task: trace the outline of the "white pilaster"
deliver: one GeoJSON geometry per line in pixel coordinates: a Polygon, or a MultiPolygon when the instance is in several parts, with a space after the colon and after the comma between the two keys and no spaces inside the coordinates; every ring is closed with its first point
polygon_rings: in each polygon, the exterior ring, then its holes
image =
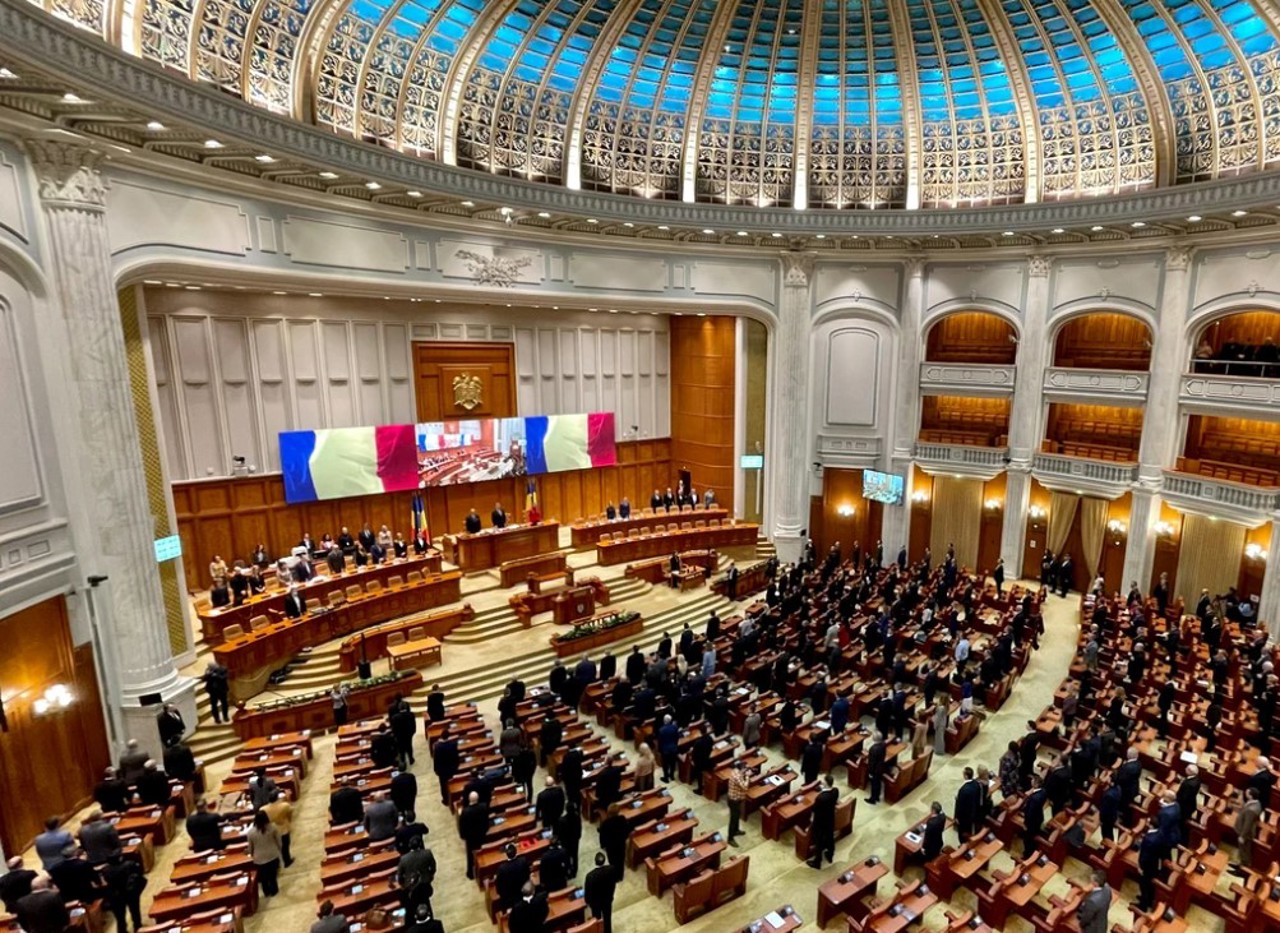
{"type": "Polygon", "coordinates": [[[904,281],[893,427],[892,462],[910,462],[913,457],[920,416],[920,362],[923,337],[921,326],[924,309],[924,273],[925,263],[923,257],[908,257],[904,267],[904,281]]]}
{"type": "Polygon", "coordinates": [[[1268,563],[1259,600],[1257,618],[1266,624],[1273,639],[1280,637],[1280,571],[1276,567],[1276,561],[1280,559],[1280,512],[1272,513],[1268,551],[1268,563]]]}
{"type": "Polygon", "coordinates": [[[1148,593],[1152,585],[1151,578],[1153,569],[1156,538],[1154,527],[1159,518],[1161,500],[1157,490],[1139,483],[1132,490],[1130,516],[1124,562],[1123,578],[1120,585],[1121,592],[1127,593],[1130,584],[1135,582],[1144,594],[1148,593]]]}
{"type": "Polygon", "coordinates": [[[1179,246],[1170,249],[1165,256],[1163,285],[1155,332],[1139,456],[1139,483],[1157,489],[1163,483],[1163,469],[1174,466],[1177,454],[1177,444],[1180,433],[1177,429],[1179,385],[1188,357],[1184,334],[1189,292],[1191,249],[1179,246]]]}
{"type": "Polygon", "coordinates": [[[139,697],[154,693],[180,705],[189,723],[195,724],[194,684],[178,675],[173,663],[153,545],[153,520],[150,513],[105,220],[105,183],[97,167],[101,155],[84,147],[40,138],[25,145],[38,181],[61,321],[51,321],[65,345],[71,398],[78,410],[66,415],[73,425],[76,472],[66,476],[68,508],[88,520],[75,523],[76,550],[83,573],[89,578],[109,577],[111,584],[98,590],[108,597],[96,606],[103,650],[113,652],[114,665],[105,665],[117,682],[102,685],[108,702],[120,710],[124,731],[159,753],[154,710],[140,707],[139,697]]]}
{"type": "Polygon", "coordinates": [[[1050,259],[1042,256],[1029,256],[1027,266],[1028,279],[1026,303],[1018,347],[1015,384],[1009,423],[1009,459],[1006,500],[1002,524],[1001,554],[1008,575],[1020,574],[1025,543],[1026,513],[1029,501],[1032,462],[1041,438],[1042,389],[1049,348],[1047,325],[1050,298],[1049,287],[1050,259]]]}
{"type": "Polygon", "coordinates": [[[810,456],[808,405],[811,286],[814,259],[811,254],[785,252],[782,256],[784,272],[780,321],[776,335],[777,354],[773,374],[775,382],[769,479],[773,492],[773,536],[780,560],[790,562],[798,560],[803,542],[801,534],[808,522],[808,476],[810,456]]]}

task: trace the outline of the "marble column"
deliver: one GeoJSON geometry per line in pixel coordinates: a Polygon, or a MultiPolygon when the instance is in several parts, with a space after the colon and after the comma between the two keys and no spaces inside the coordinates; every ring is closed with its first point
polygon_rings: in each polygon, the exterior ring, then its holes
{"type": "Polygon", "coordinates": [[[1044,374],[1048,356],[1047,321],[1050,301],[1049,278],[1052,260],[1041,256],[1029,256],[1027,266],[1027,297],[1017,355],[1014,392],[1010,417],[1006,499],[1002,527],[1001,554],[1009,577],[1021,576],[1026,533],[1026,511],[1028,507],[1034,456],[1039,447],[1043,429],[1041,423],[1044,374]]]}
{"type": "Polygon", "coordinates": [[[808,522],[810,445],[808,403],[811,293],[814,259],[810,253],[783,253],[782,257],[784,274],[779,324],[776,333],[775,381],[769,482],[772,488],[773,537],[781,562],[793,562],[799,559],[803,543],[802,533],[808,522]]]}
{"type": "Polygon", "coordinates": [[[883,510],[881,537],[887,555],[896,555],[900,546],[909,546],[911,500],[910,487],[921,407],[920,392],[920,367],[923,336],[921,325],[925,297],[924,284],[925,261],[923,257],[913,256],[906,259],[904,267],[903,298],[901,310],[891,451],[888,457],[888,471],[904,476],[906,481],[906,497],[903,506],[885,506],[883,510]]]}
{"type": "Polygon", "coordinates": [[[74,519],[76,549],[81,570],[91,583],[97,633],[105,656],[104,700],[115,724],[123,731],[116,740],[135,737],[158,756],[160,749],[154,708],[143,708],[141,698],[156,694],[179,705],[190,726],[195,724],[194,683],[178,675],[173,662],[153,544],[154,523],[149,506],[111,260],[105,212],[106,184],[98,168],[100,154],[84,147],[48,139],[34,139],[24,144],[38,183],[46,227],[49,259],[61,321],[52,321],[69,367],[67,397],[77,410],[62,414],[69,435],[62,460],[66,464],[67,502],[74,519]]]}
{"type": "Polygon", "coordinates": [[[1267,565],[1262,590],[1259,599],[1257,618],[1266,624],[1272,638],[1280,638],[1280,569],[1275,565],[1280,558],[1280,512],[1273,512],[1271,518],[1267,565]]]}
{"type": "Polygon", "coordinates": [[[1148,592],[1154,559],[1155,535],[1152,529],[1160,514],[1160,491],[1163,487],[1164,469],[1175,465],[1179,432],[1178,400],[1180,383],[1188,358],[1184,335],[1189,292],[1191,249],[1176,245],[1165,254],[1162,296],[1157,316],[1139,455],[1138,475],[1134,485],[1124,566],[1124,587],[1135,581],[1143,592],[1148,592]]]}

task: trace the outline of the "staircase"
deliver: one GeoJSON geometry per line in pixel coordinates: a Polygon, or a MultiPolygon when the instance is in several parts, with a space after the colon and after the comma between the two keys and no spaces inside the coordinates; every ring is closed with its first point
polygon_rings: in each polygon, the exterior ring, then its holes
{"type": "MultiPolygon", "coordinates": [[[[502,605],[478,612],[472,621],[462,623],[443,640],[447,643],[474,643],[484,641],[520,630],[522,626],[510,606],[502,605]]],[[[650,589],[650,585],[641,580],[626,578],[609,582],[611,606],[639,597],[650,589]]]]}

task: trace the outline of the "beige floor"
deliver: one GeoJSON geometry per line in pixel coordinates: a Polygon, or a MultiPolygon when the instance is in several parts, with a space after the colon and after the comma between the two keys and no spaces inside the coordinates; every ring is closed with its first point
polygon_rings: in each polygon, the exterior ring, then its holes
{"type": "MultiPolygon", "coordinates": [[[[1021,736],[1026,721],[1042,711],[1066,673],[1076,645],[1079,602],[1051,596],[1045,611],[1046,635],[1004,709],[987,719],[979,735],[960,755],[936,758],[929,780],[897,805],[867,806],[860,791],[853,834],[838,843],[835,865],[814,871],[795,857],[790,834],[775,843],[761,838],[758,816],[750,819],[740,852],[751,857],[747,896],[681,928],[675,923],[670,893],[658,900],[647,893],[642,872],[628,871],[615,901],[615,929],[648,933],[679,929],[702,933],[734,929],[788,903],[808,921],[803,929],[815,930],[816,886],[840,873],[851,862],[874,854],[891,863],[895,837],[923,817],[931,800],[940,800],[949,813],[965,765],[994,767],[1008,740],[1021,736]]],[[[306,933],[314,916],[323,833],[327,825],[327,793],[332,772],[332,736],[317,740],[315,760],[296,810],[293,837],[295,864],[282,874],[280,895],[268,901],[245,923],[246,933],[306,933]]],[[[414,769],[421,787],[419,816],[433,829],[427,840],[439,863],[434,905],[448,933],[488,933],[496,929],[486,918],[479,889],[465,879],[463,850],[448,812],[439,804],[428,755],[421,753],[414,769]]],[[[448,651],[447,665],[480,665],[513,650],[527,650],[546,635],[535,628],[479,645],[459,646],[448,651]]],[[[670,785],[676,807],[691,806],[705,831],[726,826],[727,817],[724,802],[714,805],[678,782],[670,785]]],[[[188,850],[181,837],[160,850],[147,895],[164,886],[174,860],[188,850]]],[[[1221,922],[1208,914],[1193,909],[1192,930],[1220,930],[1221,922]]],[[[596,839],[595,826],[587,826],[581,852],[583,865],[590,865],[596,839]]],[[[942,905],[924,916],[925,929],[946,927],[942,905]]],[[[1113,906],[1111,922],[1128,924],[1131,919],[1122,897],[1113,906]]],[[[974,897],[962,889],[952,900],[953,911],[974,906],[974,897]]],[[[661,588],[652,594],[654,611],[658,602],[680,598],[661,588]]],[[[1068,860],[1064,874],[1084,877],[1085,866],[1068,860]]],[[[1045,895],[1066,890],[1065,876],[1048,884],[1045,895]]],[[[1016,933],[1032,930],[1029,924],[1015,918],[1008,927],[1016,933]]],[[[496,704],[481,705],[489,720],[496,724],[496,704]]],[[[837,786],[850,795],[842,769],[837,769],[837,786]]],[[[891,891],[892,875],[881,882],[880,895],[891,891]]],[[[1008,869],[1010,860],[1002,855],[993,867],[1008,869]]],[[[1122,895],[1136,896],[1136,885],[1127,885],[1122,895]]],[[[222,776],[216,772],[208,777],[215,786],[222,776]]],[[[770,757],[782,761],[780,751],[772,749],[770,757]]],[[[831,929],[845,929],[834,920],[831,929]]],[[[909,878],[921,873],[911,868],[909,878]]]]}

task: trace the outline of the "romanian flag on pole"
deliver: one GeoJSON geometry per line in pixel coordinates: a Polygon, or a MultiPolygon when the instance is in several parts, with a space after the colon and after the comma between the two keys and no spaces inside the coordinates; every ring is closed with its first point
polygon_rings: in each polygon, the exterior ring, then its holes
{"type": "Polygon", "coordinates": [[[527,512],[538,505],[538,493],[536,480],[529,478],[526,485],[526,490],[525,511],[527,512]]]}
{"type": "Polygon", "coordinates": [[[412,513],[411,517],[413,531],[415,539],[420,532],[426,542],[430,544],[431,540],[424,500],[420,492],[414,492],[411,505],[412,513]]]}

